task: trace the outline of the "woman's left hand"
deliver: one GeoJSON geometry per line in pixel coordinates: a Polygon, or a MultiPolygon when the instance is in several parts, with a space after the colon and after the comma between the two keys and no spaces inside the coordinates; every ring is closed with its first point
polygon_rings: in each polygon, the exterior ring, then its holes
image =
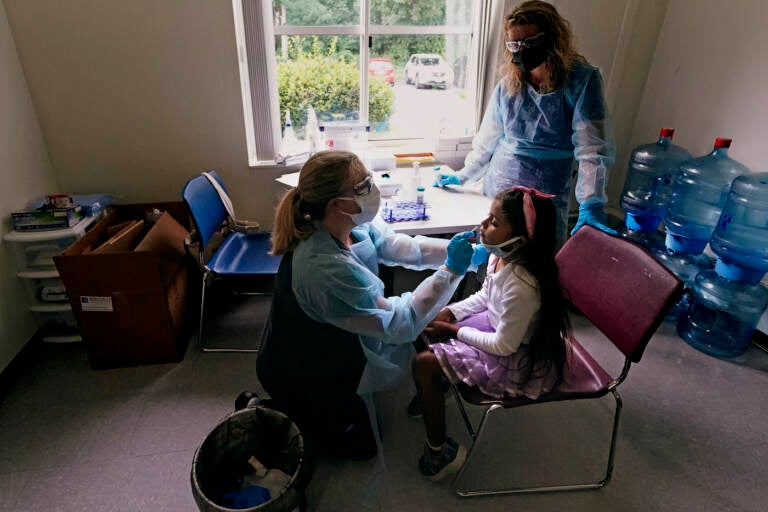
{"type": "Polygon", "coordinates": [[[456,324],[438,320],[434,320],[425,327],[424,331],[431,339],[437,339],[456,338],[459,328],[456,324]]]}

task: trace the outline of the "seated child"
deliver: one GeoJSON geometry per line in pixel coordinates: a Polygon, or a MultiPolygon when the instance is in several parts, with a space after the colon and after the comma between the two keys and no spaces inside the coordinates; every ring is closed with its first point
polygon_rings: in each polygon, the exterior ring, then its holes
{"type": "Polygon", "coordinates": [[[481,223],[480,240],[490,254],[486,278],[481,289],[467,298],[443,309],[424,331],[430,349],[416,355],[413,361],[413,375],[424,416],[427,439],[419,464],[421,472],[436,481],[459,470],[466,456],[465,448],[446,435],[445,401],[440,381],[447,377],[452,383],[463,382],[497,398],[523,395],[533,399],[551,390],[561,378],[566,358],[568,321],[565,304],[560,288],[555,260],[556,244],[556,209],[551,196],[523,187],[514,187],[498,193],[492,203],[488,217],[481,223]]]}

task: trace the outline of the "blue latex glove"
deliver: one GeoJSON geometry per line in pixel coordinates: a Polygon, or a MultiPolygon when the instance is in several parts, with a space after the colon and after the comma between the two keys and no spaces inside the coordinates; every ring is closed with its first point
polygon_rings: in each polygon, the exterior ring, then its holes
{"type": "Polygon", "coordinates": [[[489,252],[482,243],[478,243],[473,246],[473,254],[471,259],[471,263],[473,267],[478,267],[487,261],[489,257],[489,252]]]}
{"type": "Polygon", "coordinates": [[[449,185],[462,185],[462,181],[456,173],[441,173],[433,185],[435,187],[443,187],[449,185]]]}
{"type": "Polygon", "coordinates": [[[597,199],[589,199],[580,205],[577,222],[570,234],[573,235],[584,225],[588,225],[614,236],[618,235],[617,231],[607,226],[604,222],[605,217],[604,210],[604,203],[597,199]]]}
{"type": "Polygon", "coordinates": [[[466,231],[453,236],[447,247],[447,256],[445,262],[445,266],[451,271],[457,275],[461,276],[465,274],[471,263],[474,251],[472,245],[469,241],[470,237],[474,236],[474,232],[470,231],[466,231]]]}

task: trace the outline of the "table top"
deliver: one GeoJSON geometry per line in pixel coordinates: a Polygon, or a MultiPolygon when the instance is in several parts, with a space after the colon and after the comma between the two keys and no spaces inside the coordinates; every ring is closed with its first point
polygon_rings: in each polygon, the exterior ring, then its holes
{"type": "MultiPolygon", "coordinates": [[[[492,199],[485,196],[481,192],[482,182],[479,187],[475,186],[452,186],[444,188],[434,187],[426,183],[424,199],[427,206],[428,219],[411,221],[395,222],[388,224],[397,232],[412,235],[428,235],[454,233],[470,230],[479,225],[481,221],[487,217],[492,199]]],[[[382,197],[382,208],[388,200],[397,200],[397,195],[389,198],[382,197]]]]}
{"type": "MultiPolygon", "coordinates": [[[[474,184],[465,186],[433,187],[432,183],[433,177],[430,172],[431,168],[423,168],[422,173],[422,182],[425,188],[424,200],[427,205],[427,214],[429,218],[424,220],[406,221],[389,223],[393,230],[397,232],[412,235],[428,235],[454,233],[470,230],[479,225],[481,221],[487,217],[492,199],[482,194],[482,180],[474,184]]],[[[277,181],[290,186],[295,186],[298,181],[298,172],[281,176],[277,181]]],[[[397,201],[397,196],[381,197],[382,209],[388,201],[397,201]]],[[[441,164],[441,170],[451,170],[446,166],[441,164]]],[[[399,171],[404,169],[399,168],[393,172],[396,176],[399,171]]]]}

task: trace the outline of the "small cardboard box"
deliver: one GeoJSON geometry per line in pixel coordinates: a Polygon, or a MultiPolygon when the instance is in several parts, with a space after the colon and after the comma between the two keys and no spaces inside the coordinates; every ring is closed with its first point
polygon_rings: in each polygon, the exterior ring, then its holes
{"type": "Polygon", "coordinates": [[[102,220],[80,239],[54,259],[69,296],[73,312],[77,320],[92,368],[100,369],[158,363],[176,362],[182,359],[190,334],[188,318],[189,278],[194,265],[185,252],[184,239],[188,234],[189,212],[183,202],[115,205],[102,220]],[[125,246],[125,230],[114,232],[112,226],[138,220],[142,225],[153,208],[164,212],[149,229],[135,237],[132,246],[125,246]],[[102,246],[111,249],[97,251],[102,246]]]}
{"type": "Polygon", "coordinates": [[[68,208],[44,208],[11,213],[13,226],[14,230],[21,231],[47,230],[52,229],[70,228],[79,222],[83,217],[83,211],[80,205],[76,205],[68,208]]]}

